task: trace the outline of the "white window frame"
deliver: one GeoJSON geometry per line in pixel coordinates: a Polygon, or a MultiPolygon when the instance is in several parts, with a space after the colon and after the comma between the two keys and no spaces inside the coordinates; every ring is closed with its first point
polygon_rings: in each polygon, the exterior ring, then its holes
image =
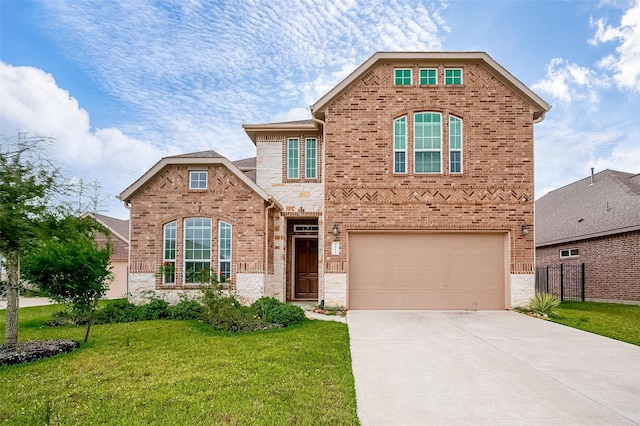
{"type": "MultiPolygon", "coordinates": [[[[394,86],[411,86],[413,83],[413,75],[412,71],[414,71],[410,68],[394,68],[394,86]],[[398,71],[409,71],[409,83],[407,84],[404,83],[398,84],[397,79],[396,72],[398,71]]],[[[402,76],[402,80],[406,79],[404,78],[406,77],[402,76]]]]}
{"type": "MultiPolygon", "coordinates": [[[[444,73],[444,84],[448,86],[456,86],[464,84],[464,72],[463,68],[445,68],[444,73]],[[459,70],[460,72],[460,82],[458,83],[447,83],[447,72],[450,71],[456,71],[459,70]]],[[[455,77],[450,77],[453,78],[455,77]]]]}
{"type": "MultiPolygon", "coordinates": [[[[218,224],[218,276],[221,282],[224,282],[232,277],[232,260],[233,248],[232,250],[233,242],[233,226],[229,223],[220,220],[218,224]],[[228,241],[228,259],[223,259],[222,253],[223,253],[223,241],[228,241]],[[223,228],[228,228],[229,232],[228,239],[225,235],[224,239],[222,235],[223,228]],[[222,264],[228,264],[228,268],[225,268],[224,274],[222,264]]],[[[225,251],[227,251],[227,247],[224,247],[225,251]]]]}
{"type": "Polygon", "coordinates": [[[408,174],[407,165],[407,116],[397,117],[393,122],[393,174],[408,174]],[[404,170],[400,171],[397,168],[396,154],[403,153],[404,155],[404,170]],[[404,126],[404,134],[402,139],[398,138],[403,136],[396,133],[396,124],[400,124],[398,123],[403,122],[404,126]],[[401,149],[397,147],[397,142],[399,141],[403,142],[405,148],[401,149]]]}
{"type": "Polygon", "coordinates": [[[168,281],[166,272],[162,274],[162,285],[175,285],[176,281],[176,266],[177,244],[177,221],[166,223],[163,227],[163,267],[167,265],[170,261],[173,265],[174,269],[172,274],[173,280],[168,281]],[[173,253],[173,258],[167,257],[167,251],[172,249],[173,253]],[[173,230],[173,236],[168,238],[167,235],[167,231],[173,230]],[[173,248],[169,248],[167,244],[169,241],[173,241],[173,248]]]}
{"type": "Polygon", "coordinates": [[[463,126],[464,124],[462,118],[458,117],[454,115],[449,115],[449,172],[452,174],[463,174],[463,154],[464,132],[463,126]],[[459,148],[452,148],[452,146],[454,141],[453,136],[452,127],[452,122],[458,121],[460,125],[460,129],[459,140],[459,148]],[[460,155],[460,171],[452,171],[452,162],[451,154],[458,152],[460,155]]]}
{"type": "MultiPolygon", "coordinates": [[[[211,272],[211,265],[212,233],[212,221],[210,218],[202,217],[191,217],[189,218],[185,218],[183,222],[183,283],[188,285],[191,284],[198,284],[197,280],[193,282],[187,281],[188,273],[187,263],[201,263],[203,264],[208,263],[208,271],[211,272]],[[209,234],[208,236],[209,248],[207,257],[197,258],[188,258],[187,253],[188,249],[187,244],[187,234],[190,228],[187,222],[193,220],[204,220],[208,221],[209,234]]],[[[196,228],[194,225],[192,228],[196,228]]],[[[200,228],[204,228],[201,225],[200,228]]],[[[205,241],[202,238],[201,241],[205,241]]]]}
{"type": "Polygon", "coordinates": [[[306,138],[305,143],[305,179],[317,179],[317,149],[318,147],[317,138],[306,138]],[[311,151],[312,155],[311,157],[310,153],[310,146],[312,141],[313,147],[311,151]],[[309,174],[313,171],[313,175],[309,174]]]}
{"type": "Polygon", "coordinates": [[[300,143],[298,138],[288,138],[287,143],[287,179],[299,179],[300,173],[300,158],[299,147],[300,143]],[[292,172],[292,162],[295,161],[295,176],[292,172]],[[295,156],[292,156],[292,148],[295,148],[295,156]]]}
{"type": "Polygon", "coordinates": [[[189,170],[189,190],[206,190],[208,186],[208,174],[206,170],[189,170]],[[193,186],[196,182],[199,184],[204,182],[204,187],[199,186],[193,186]],[[196,174],[198,175],[198,179],[193,179],[196,174]],[[204,180],[201,179],[203,173],[204,175],[204,180]]]}
{"type": "Polygon", "coordinates": [[[559,254],[561,259],[571,258],[575,258],[579,257],[579,249],[577,248],[571,248],[567,249],[561,249],[559,250],[559,254]],[[567,252],[567,255],[563,254],[563,252],[567,252]]]}
{"type": "Polygon", "coordinates": [[[442,159],[443,147],[442,138],[443,128],[442,117],[442,113],[430,111],[424,111],[422,112],[414,113],[414,124],[413,122],[414,129],[413,140],[414,153],[413,157],[414,163],[414,173],[422,175],[425,174],[443,174],[443,163],[442,159]],[[417,148],[416,140],[417,138],[417,125],[416,116],[424,114],[430,114],[439,116],[439,132],[438,136],[439,144],[439,149],[431,148],[417,148]],[[437,152],[439,157],[439,171],[430,171],[426,172],[422,171],[419,172],[417,166],[417,153],[425,153],[427,152],[437,152]]]}
{"type": "Polygon", "coordinates": [[[438,68],[434,68],[432,67],[430,68],[420,68],[418,77],[419,79],[419,84],[422,85],[430,86],[434,86],[438,84],[438,68]],[[423,83],[422,78],[422,71],[435,71],[435,82],[433,83],[423,83]]]}

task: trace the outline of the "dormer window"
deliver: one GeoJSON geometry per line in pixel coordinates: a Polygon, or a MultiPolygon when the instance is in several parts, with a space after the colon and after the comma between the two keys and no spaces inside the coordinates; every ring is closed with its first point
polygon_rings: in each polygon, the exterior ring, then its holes
{"type": "Polygon", "coordinates": [[[207,189],[207,171],[189,171],[189,189],[196,190],[202,190],[207,189]]]}

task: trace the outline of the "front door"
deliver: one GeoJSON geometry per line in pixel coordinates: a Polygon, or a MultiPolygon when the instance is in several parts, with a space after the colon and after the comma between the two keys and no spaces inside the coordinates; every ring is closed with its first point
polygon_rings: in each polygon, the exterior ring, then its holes
{"type": "Polygon", "coordinates": [[[318,240],[315,238],[295,238],[295,248],[294,299],[318,299],[318,240]]]}

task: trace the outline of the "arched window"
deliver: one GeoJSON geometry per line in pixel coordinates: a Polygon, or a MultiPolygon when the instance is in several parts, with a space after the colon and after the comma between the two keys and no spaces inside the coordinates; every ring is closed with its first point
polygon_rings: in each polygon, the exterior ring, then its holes
{"type": "Polygon", "coordinates": [[[406,161],[407,145],[406,116],[398,118],[394,121],[393,137],[394,141],[394,156],[393,154],[394,162],[394,173],[401,174],[407,173],[406,161]]]}
{"type": "Polygon", "coordinates": [[[163,230],[163,269],[162,267],[163,274],[162,279],[164,285],[171,285],[175,284],[176,249],[177,227],[177,223],[174,221],[164,225],[163,230]]]}
{"type": "Polygon", "coordinates": [[[463,120],[450,114],[449,119],[449,169],[450,173],[462,173],[463,169],[463,120]]]}
{"type": "Polygon", "coordinates": [[[218,268],[220,281],[223,282],[231,278],[232,243],[232,224],[221,221],[219,222],[218,245],[218,268]]]}

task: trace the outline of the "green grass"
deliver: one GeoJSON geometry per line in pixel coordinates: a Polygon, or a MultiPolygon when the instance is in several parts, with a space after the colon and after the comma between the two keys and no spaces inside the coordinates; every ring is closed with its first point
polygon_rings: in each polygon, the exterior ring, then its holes
{"type": "MultiPolygon", "coordinates": [[[[230,334],[210,331],[205,325],[194,321],[162,320],[93,326],[89,342],[73,352],[34,362],[0,368],[0,423],[9,425],[50,424],[77,425],[111,424],[115,425],[184,424],[263,425],[358,424],[347,326],[336,322],[310,321],[285,329],[243,334],[230,334]]],[[[20,313],[20,341],[64,338],[82,341],[85,327],[48,328],[42,325],[60,306],[21,308],[20,313]]],[[[0,311],[0,330],[4,337],[5,311],[0,311]]]]}
{"type": "Polygon", "coordinates": [[[640,345],[640,306],[608,303],[586,302],[572,302],[564,301],[559,307],[554,309],[558,316],[550,319],[554,322],[637,345],[640,345]]]}

